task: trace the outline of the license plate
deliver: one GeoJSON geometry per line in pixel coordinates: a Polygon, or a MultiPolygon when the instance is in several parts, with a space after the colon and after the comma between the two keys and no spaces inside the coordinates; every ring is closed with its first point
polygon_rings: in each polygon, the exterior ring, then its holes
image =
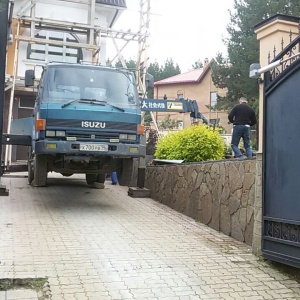
{"type": "Polygon", "coordinates": [[[80,151],[108,151],[108,145],[89,144],[80,144],[80,151]]]}

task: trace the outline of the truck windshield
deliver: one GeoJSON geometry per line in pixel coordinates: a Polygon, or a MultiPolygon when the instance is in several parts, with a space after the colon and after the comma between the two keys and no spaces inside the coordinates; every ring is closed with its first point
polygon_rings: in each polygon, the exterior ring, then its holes
{"type": "MultiPolygon", "coordinates": [[[[42,102],[51,103],[57,103],[64,104],[74,100],[87,99],[104,101],[122,108],[139,106],[139,100],[134,78],[132,72],[121,71],[113,69],[103,68],[88,66],[51,66],[45,73],[43,79],[42,102]]],[[[79,105],[83,105],[83,102],[75,102],[79,105]]]]}

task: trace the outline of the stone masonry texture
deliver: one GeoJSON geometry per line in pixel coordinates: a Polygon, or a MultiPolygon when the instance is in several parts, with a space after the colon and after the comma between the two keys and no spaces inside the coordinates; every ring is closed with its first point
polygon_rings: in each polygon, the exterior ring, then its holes
{"type": "Polygon", "coordinates": [[[221,161],[190,164],[157,166],[147,167],[145,186],[151,190],[151,197],[156,200],[188,216],[228,235],[233,237],[239,241],[252,245],[254,218],[255,184],[256,168],[256,159],[249,160],[227,160],[221,161]]]}
{"type": "MultiPolygon", "coordinates": [[[[84,299],[93,300],[124,300],[129,299],[144,300],[231,299],[260,299],[300,299],[300,286],[296,281],[274,269],[267,263],[253,255],[249,246],[213,229],[150,198],[132,198],[127,195],[128,187],[114,186],[108,181],[104,190],[91,189],[86,184],[83,176],[66,177],[50,175],[49,184],[43,188],[34,188],[28,185],[26,178],[7,175],[2,181],[10,191],[9,197],[0,197],[0,279],[8,278],[46,278],[49,283],[49,299],[54,300],[84,299]]],[[[6,295],[11,295],[10,291],[0,291],[0,300],[5,299],[6,295]]],[[[239,190],[240,182],[235,186],[239,190]]],[[[232,212],[238,208],[231,207],[232,212]]],[[[187,198],[187,193],[181,196],[187,198]]]]}
{"type": "Polygon", "coordinates": [[[261,252],[262,226],[262,154],[258,154],[257,157],[256,171],[255,188],[255,192],[254,213],[254,225],[253,232],[252,249],[253,253],[257,255],[261,255],[262,251],[261,252]]]}

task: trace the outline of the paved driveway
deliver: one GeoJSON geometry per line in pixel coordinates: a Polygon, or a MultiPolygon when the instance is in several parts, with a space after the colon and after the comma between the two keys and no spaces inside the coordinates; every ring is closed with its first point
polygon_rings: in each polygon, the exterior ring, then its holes
{"type": "MultiPolygon", "coordinates": [[[[33,188],[27,184],[27,179],[21,176],[17,178],[12,176],[1,179],[10,191],[9,197],[0,197],[0,278],[47,278],[50,286],[48,292],[52,300],[83,299],[95,299],[99,300],[114,299],[177,299],[300,299],[300,287],[298,283],[268,266],[251,254],[249,247],[209,228],[148,198],[135,199],[127,196],[127,187],[113,186],[109,181],[104,190],[91,189],[85,183],[84,177],[79,176],[66,178],[51,175],[48,188],[33,188]]],[[[0,299],[7,299],[7,292],[0,292],[0,299]]]]}

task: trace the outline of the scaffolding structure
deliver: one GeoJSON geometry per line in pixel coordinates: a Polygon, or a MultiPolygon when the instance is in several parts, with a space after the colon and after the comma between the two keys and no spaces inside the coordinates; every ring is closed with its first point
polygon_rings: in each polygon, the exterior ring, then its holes
{"type": "MultiPolygon", "coordinates": [[[[95,24],[96,0],[57,0],[56,2],[62,6],[67,2],[70,3],[84,5],[88,12],[88,20],[86,24],[82,23],[64,21],[37,17],[35,8],[37,3],[49,3],[49,0],[31,0],[24,6],[14,13],[13,17],[17,22],[17,33],[15,37],[17,44],[22,41],[24,42],[66,47],[73,47],[80,48],[92,51],[93,62],[99,63],[99,58],[101,54],[101,47],[100,42],[102,38],[108,39],[112,39],[116,49],[118,58],[121,62],[124,61],[122,51],[130,42],[138,42],[137,65],[147,67],[147,52],[149,32],[150,12],[150,0],[139,0],[140,22],[139,30],[133,33],[130,28],[128,31],[114,29],[111,27],[102,27],[95,24]],[[87,36],[87,43],[77,43],[66,41],[59,41],[47,38],[43,39],[35,37],[35,33],[39,30],[50,30],[82,35],[87,36]],[[30,37],[20,35],[20,28],[30,28],[30,37]],[[125,45],[120,50],[115,42],[119,39],[125,41],[125,45]],[[29,10],[31,16],[24,16],[29,10]]],[[[15,55],[18,56],[17,50],[15,55]]]]}
{"type": "MultiPolygon", "coordinates": [[[[29,44],[39,44],[53,46],[78,48],[90,51],[92,59],[91,63],[99,64],[101,56],[101,39],[111,39],[115,47],[116,55],[111,61],[117,58],[122,64],[126,68],[125,60],[122,53],[128,44],[135,42],[138,44],[137,51],[136,78],[139,92],[145,95],[146,89],[146,75],[148,64],[148,58],[147,53],[149,32],[150,12],[150,0],[135,0],[139,2],[139,28],[137,32],[134,32],[130,29],[126,30],[118,30],[113,28],[113,22],[118,15],[120,10],[126,10],[126,8],[110,5],[100,4],[95,0],[55,0],[58,10],[68,4],[68,5],[84,7],[88,17],[86,23],[81,23],[38,17],[36,14],[36,5],[42,3],[49,4],[53,4],[54,0],[33,0],[29,1],[23,1],[23,5],[13,12],[13,19],[16,23],[15,46],[14,52],[13,71],[11,78],[11,83],[5,90],[11,89],[9,105],[7,134],[11,133],[11,126],[13,106],[13,101],[16,87],[16,83],[19,79],[17,75],[19,52],[21,42],[26,42],[29,44]],[[68,41],[68,40],[63,41],[47,38],[38,38],[35,33],[42,30],[74,34],[86,37],[86,43],[68,41]],[[99,7],[114,9],[116,10],[112,23],[106,28],[95,23],[96,6],[99,7]],[[122,40],[124,44],[122,48],[118,47],[117,40],[122,40]],[[30,33],[29,36],[25,36],[20,33],[27,29],[30,33]]],[[[5,155],[5,165],[9,166],[11,162],[11,146],[7,145],[5,155]]],[[[25,86],[23,83],[20,88],[26,90],[25,86]]]]}

